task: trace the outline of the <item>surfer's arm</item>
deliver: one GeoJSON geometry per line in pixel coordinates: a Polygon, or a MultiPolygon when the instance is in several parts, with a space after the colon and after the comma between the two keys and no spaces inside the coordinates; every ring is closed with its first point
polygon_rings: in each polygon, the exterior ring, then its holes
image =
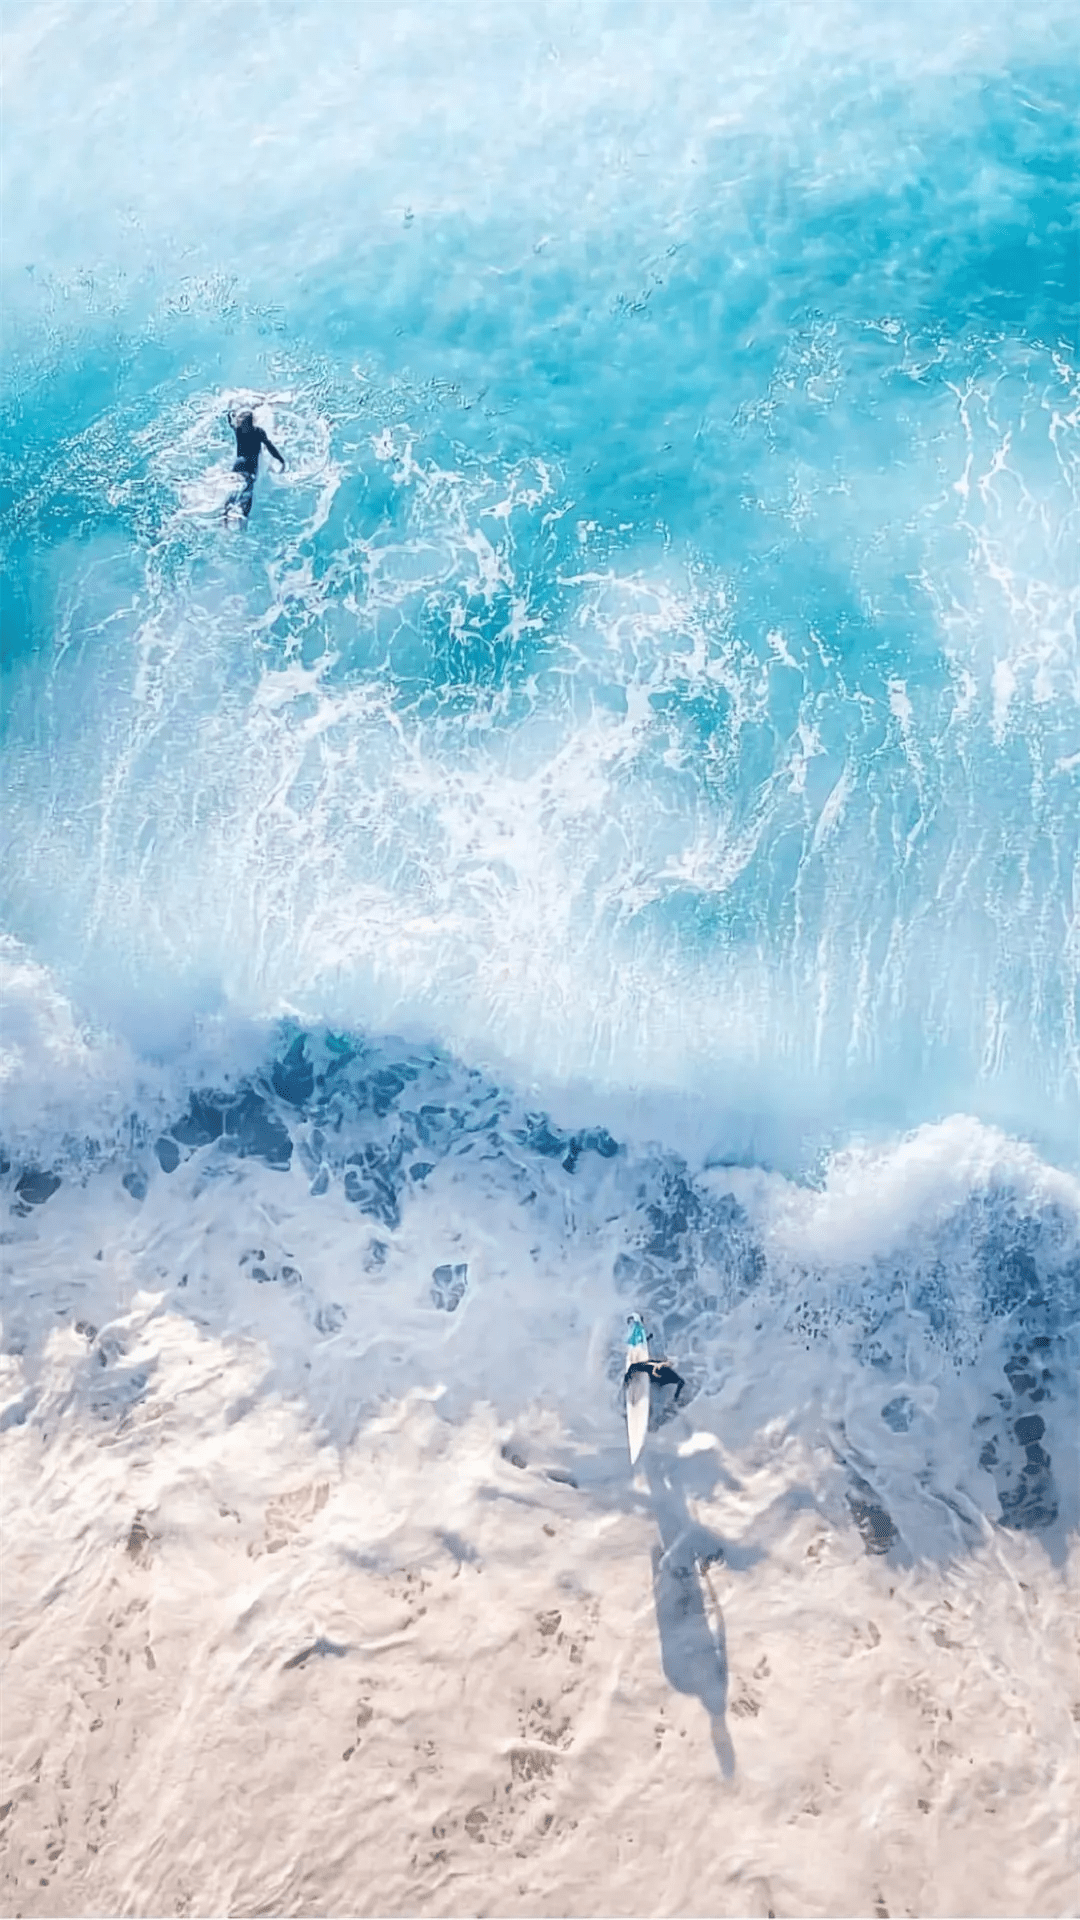
{"type": "Polygon", "coordinates": [[[261,441],[270,455],[278,462],[282,470],[284,470],[285,464],[283,457],[273,444],[264,430],[260,429],[260,435],[261,441]]]}
{"type": "MultiPolygon", "coordinates": [[[[674,1400],[678,1401],[686,1385],[685,1380],[668,1361],[653,1359],[641,1364],[641,1370],[648,1371],[651,1379],[656,1385],[674,1385],[676,1389],[674,1400]]],[[[639,1370],[632,1367],[630,1371],[639,1370]]]]}
{"type": "Polygon", "coordinates": [[[674,1402],[678,1403],[686,1384],[685,1379],[669,1364],[665,1364],[661,1378],[665,1384],[674,1384],[676,1389],[674,1396],[674,1402]]]}

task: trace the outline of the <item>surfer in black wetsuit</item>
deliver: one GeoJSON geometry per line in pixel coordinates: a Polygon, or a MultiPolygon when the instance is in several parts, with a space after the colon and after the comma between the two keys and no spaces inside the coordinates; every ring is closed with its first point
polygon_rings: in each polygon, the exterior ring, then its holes
{"type": "Polygon", "coordinates": [[[244,409],[236,412],[230,406],[227,417],[235,434],[237,456],[232,471],[243,476],[242,484],[229,496],[224,509],[224,521],[228,525],[230,511],[234,506],[238,507],[245,523],[250,514],[260,453],[263,446],[283,471],[285,466],[284,459],[261,427],[256,427],[251,409],[244,409]]]}
{"type": "Polygon", "coordinates": [[[663,1385],[675,1384],[676,1388],[673,1404],[677,1403],[686,1384],[684,1379],[666,1360],[649,1359],[633,1362],[626,1370],[623,1383],[624,1387],[634,1373],[646,1373],[654,1384],[663,1385]]]}

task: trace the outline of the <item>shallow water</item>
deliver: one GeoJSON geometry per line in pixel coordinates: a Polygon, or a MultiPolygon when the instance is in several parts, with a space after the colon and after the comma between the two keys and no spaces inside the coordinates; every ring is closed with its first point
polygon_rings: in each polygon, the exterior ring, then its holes
{"type": "MultiPolygon", "coordinates": [[[[10,1632],[31,1647],[49,1595],[68,1588],[117,1655],[108,1580],[158,1575],[159,1655],[176,1705],[183,1633],[214,1647],[238,1574],[213,1530],[235,1508],[250,1594],[280,1635],[340,1640],[298,1595],[330,1592],[346,1531],[358,1580],[484,1567],[510,1612],[518,1535],[495,1524],[521,1474],[573,1543],[553,1589],[535,1566],[517,1600],[548,1617],[568,1580],[649,1699],[694,1701],[695,1794],[744,1793],[748,1856],[709,1880],[698,1838],[677,1881],[594,1880],[586,1840],[632,1790],[678,1807],[690,1775],[613,1773],[547,1879],[513,1880],[533,1809],[502,1835],[505,1911],[650,1911],[856,1911],[887,1904],[881,1861],[842,1874],[773,1834],[824,1817],[818,1757],[728,1686],[761,1616],[797,1608],[812,1546],[838,1569],[810,1639],[830,1661],[878,1575],[934,1636],[951,1605],[963,1611],[976,1748],[1022,1667],[1011,1786],[959,1789],[935,1842],[897,1839],[893,1900],[929,1911],[1069,1911],[1068,1619],[1075,1538],[1080,1075],[1080,499],[1077,177],[1080,40],[1070,7],[759,4],[752,8],[407,8],[11,6],[5,12],[4,174],[2,1091],[6,1480],[21,1541],[10,1632]],[[633,1307],[688,1381],[681,1409],[663,1401],[633,1488],[621,1454],[620,1329],[633,1307]],[[249,527],[221,528],[231,455],[225,408],[246,398],[287,459],[261,474],[249,527]],[[287,1499],[300,1455],[333,1497],[275,1533],[273,1581],[251,1513],[287,1499]],[[386,1509],[348,1505],[393,1430],[399,1455],[386,1509]],[[1036,1589],[1054,1626],[1019,1648],[1010,1606],[1036,1589]],[[165,1598],[170,1579],[216,1595],[201,1627],[165,1598]],[[648,1556],[642,1613],[614,1618],[648,1556]],[[720,1627],[705,1567],[726,1565],[720,1627]]],[[[389,1794],[386,1876],[368,1898],[328,1866],[260,1883],[254,1857],[177,1876],[132,1839],[146,1809],[127,1798],[109,1868],[70,1845],[48,1895],[28,1863],[51,1765],[63,1820],[77,1662],[33,1676],[24,1654],[13,1743],[18,1896],[81,1910],[473,1910],[487,1775],[471,1809],[389,1794]],[[446,1817],[472,1864],[425,1881],[402,1836],[446,1817]]],[[[584,1658],[584,1726],[574,1787],[526,1774],[562,1821],[602,1743],[626,1744],[597,1649],[584,1658]]],[[[401,1696],[418,1713],[425,1661],[449,1684],[473,1625],[401,1653],[401,1696]]],[[[887,1769],[895,1834],[925,1833],[902,1712],[887,1769]]],[[[900,1631],[874,1711],[931,1686],[900,1631]]],[[[166,1764],[178,1785],[204,1751],[190,1727],[166,1764]]],[[[304,1856],[316,1816],[298,1805],[279,1831],[304,1856]]],[[[856,1768],[834,1829],[868,1817],[856,1768]]]]}

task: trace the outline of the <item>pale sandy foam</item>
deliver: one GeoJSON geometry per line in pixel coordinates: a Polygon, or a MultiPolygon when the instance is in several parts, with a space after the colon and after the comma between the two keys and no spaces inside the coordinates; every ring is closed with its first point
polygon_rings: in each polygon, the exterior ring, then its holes
{"type": "MultiPolygon", "coordinates": [[[[958,1363],[941,1337],[892,1303],[874,1338],[841,1311],[849,1278],[818,1286],[835,1310],[810,1329],[779,1253],[750,1257],[784,1228],[778,1185],[735,1202],[666,1163],[584,1153],[576,1171],[517,1137],[505,1111],[482,1135],[453,1137],[388,1227],[350,1204],[337,1171],[316,1195],[299,1152],[286,1172],[203,1146],[168,1176],[151,1168],[141,1204],[107,1169],[10,1218],[5,1235],[3,1878],[5,1910],[23,1913],[1074,1913],[1077,1683],[1074,1338],[1064,1324],[1031,1342],[1031,1305],[986,1327],[974,1358],[958,1363]],[[696,1388],[690,1404],[651,1433],[637,1478],[628,1467],[618,1399],[622,1314],[635,1288],[696,1388]],[[1038,1532],[1005,1529],[981,1416],[1038,1393],[1062,1511],[1038,1532]],[[660,1245],[696,1192],[725,1234],[689,1275],[660,1245]],[[873,1514],[888,1508],[894,1538],[877,1538],[873,1514]]],[[[878,1243],[852,1212],[840,1249],[873,1294],[883,1257],[907,1245],[897,1219],[878,1243]]],[[[843,1188],[785,1203],[818,1225],[843,1188]]],[[[878,1186],[882,1212],[900,1176],[890,1161],[878,1186]]],[[[928,1218],[926,1174],[911,1212],[928,1218]]]]}

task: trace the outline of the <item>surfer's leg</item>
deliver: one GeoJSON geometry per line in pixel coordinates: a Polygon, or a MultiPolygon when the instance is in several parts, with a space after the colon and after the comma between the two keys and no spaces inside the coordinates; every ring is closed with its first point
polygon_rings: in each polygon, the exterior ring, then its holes
{"type": "Polygon", "coordinates": [[[243,463],[237,462],[233,468],[233,472],[242,475],[242,484],[226,500],[224,511],[224,521],[228,523],[230,511],[233,507],[238,507],[245,521],[249,518],[252,506],[255,475],[243,463]]]}
{"type": "Polygon", "coordinates": [[[248,478],[243,486],[230,495],[225,504],[224,515],[225,524],[228,523],[230,511],[233,507],[238,507],[244,522],[249,518],[253,502],[253,492],[254,482],[253,478],[248,478]]]}

